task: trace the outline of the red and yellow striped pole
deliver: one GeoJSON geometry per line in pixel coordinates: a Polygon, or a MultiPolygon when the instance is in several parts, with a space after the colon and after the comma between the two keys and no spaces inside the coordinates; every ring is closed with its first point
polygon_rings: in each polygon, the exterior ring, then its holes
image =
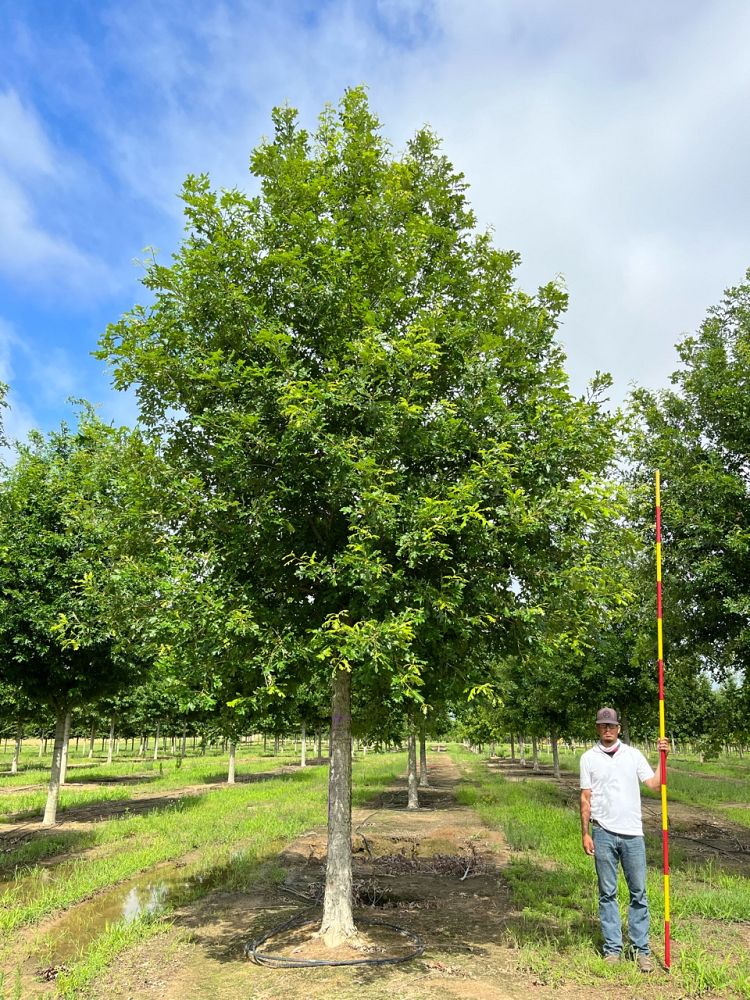
{"type": "MultiPolygon", "coordinates": [[[[666,738],[665,717],[662,603],[661,529],[660,476],[658,469],[655,475],[656,515],[657,638],[658,658],[659,706],[659,734],[661,739],[666,738]]],[[[671,964],[670,943],[670,909],[669,876],[668,824],[666,767],[666,753],[663,749],[660,753],[661,776],[662,834],[663,850],[664,894],[664,954],[665,965],[668,970],[671,964]]]]}

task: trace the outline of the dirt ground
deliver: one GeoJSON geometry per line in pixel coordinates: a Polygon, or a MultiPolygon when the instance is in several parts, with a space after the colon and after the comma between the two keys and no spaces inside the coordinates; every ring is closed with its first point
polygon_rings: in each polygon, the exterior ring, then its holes
{"type": "MultiPolygon", "coordinates": [[[[501,834],[484,826],[476,813],[457,804],[454,793],[462,775],[446,753],[430,757],[431,790],[420,790],[421,810],[409,813],[403,783],[383,791],[368,808],[354,811],[354,885],[360,904],[356,911],[366,951],[341,953],[340,958],[407,954],[413,948],[415,935],[424,948],[423,954],[406,964],[282,969],[258,965],[248,958],[246,945],[310,906],[314,920],[324,874],[325,831],[314,829],[296,840],[243,892],[216,891],[177,910],[167,932],[125,953],[91,994],[97,1000],[234,1000],[238,996],[267,1000],[321,1000],[325,998],[368,1000],[437,1000],[442,997],[475,1000],[528,1000],[532,998],[590,999],[591,994],[635,1000],[676,1000],[680,995],[663,972],[636,987],[604,982],[596,987],[568,984],[549,986],[522,968],[518,952],[508,945],[504,932],[523,917],[513,908],[502,870],[510,855],[501,834]],[[396,925],[406,933],[378,927],[372,920],[396,925]]],[[[670,811],[675,836],[683,836],[686,851],[702,861],[718,853],[748,870],[750,831],[716,820],[704,811],[672,804],[670,811]]],[[[310,925],[274,936],[260,949],[307,959],[325,956],[310,925]]],[[[506,760],[489,765],[512,779],[534,780],[535,772],[506,760]]],[[[659,803],[645,800],[645,823],[656,833],[660,828],[659,803]]],[[[576,775],[565,774],[562,785],[574,808],[578,797],[576,775]]],[[[537,777],[550,779],[550,769],[544,767],[537,777]]],[[[46,989],[37,983],[33,996],[46,989]]]]}

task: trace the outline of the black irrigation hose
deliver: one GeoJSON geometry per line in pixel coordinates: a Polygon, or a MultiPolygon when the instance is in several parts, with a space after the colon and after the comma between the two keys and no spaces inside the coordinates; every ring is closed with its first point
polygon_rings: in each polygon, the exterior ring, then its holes
{"type": "Polygon", "coordinates": [[[316,907],[308,907],[285,922],[274,927],[260,938],[245,945],[244,952],[258,964],[274,968],[314,967],[367,965],[376,966],[400,964],[421,956],[424,951],[424,945],[418,935],[397,925],[383,921],[359,918],[359,922],[388,928],[396,931],[409,938],[414,942],[415,948],[411,953],[398,957],[343,960],[316,960],[294,959],[286,956],[260,952],[259,948],[270,939],[285,931],[311,922],[310,914],[316,907]]]}

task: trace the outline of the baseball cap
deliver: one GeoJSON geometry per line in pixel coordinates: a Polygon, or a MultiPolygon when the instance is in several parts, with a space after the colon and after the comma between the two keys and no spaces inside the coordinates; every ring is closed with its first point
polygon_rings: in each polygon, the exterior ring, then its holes
{"type": "Polygon", "coordinates": [[[615,709],[608,707],[603,707],[597,712],[596,719],[596,724],[621,724],[617,713],[615,709]]]}

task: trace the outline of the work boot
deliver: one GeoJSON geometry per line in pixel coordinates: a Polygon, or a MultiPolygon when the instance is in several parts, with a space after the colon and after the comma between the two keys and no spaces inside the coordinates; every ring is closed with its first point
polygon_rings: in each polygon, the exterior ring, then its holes
{"type": "Polygon", "coordinates": [[[649,973],[654,971],[654,964],[650,955],[643,952],[638,952],[636,956],[636,963],[639,970],[644,973],[649,973]]]}
{"type": "Polygon", "coordinates": [[[604,955],[604,962],[609,965],[613,965],[618,964],[621,960],[621,952],[616,952],[604,955]]]}

